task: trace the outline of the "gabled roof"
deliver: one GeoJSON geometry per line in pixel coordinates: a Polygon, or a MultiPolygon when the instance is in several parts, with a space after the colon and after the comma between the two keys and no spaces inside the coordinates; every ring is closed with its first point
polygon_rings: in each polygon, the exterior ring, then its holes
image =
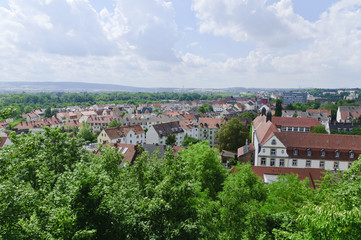
{"type": "Polygon", "coordinates": [[[204,118],[202,117],[198,119],[199,127],[204,128],[220,129],[223,123],[225,123],[225,120],[222,118],[204,118]]]}
{"type": "Polygon", "coordinates": [[[130,130],[132,130],[136,135],[145,133],[141,126],[139,125],[132,125],[130,126],[123,126],[108,128],[104,130],[109,138],[112,140],[115,139],[122,138],[127,136],[130,130]]]}
{"type": "Polygon", "coordinates": [[[289,174],[293,173],[297,175],[300,180],[304,180],[304,179],[308,178],[309,180],[310,187],[315,188],[316,188],[316,180],[321,180],[321,178],[326,171],[322,169],[302,168],[297,168],[275,167],[270,167],[256,166],[252,166],[252,170],[255,174],[259,176],[264,180],[265,180],[265,175],[282,175],[289,174]]]}
{"type": "Polygon", "coordinates": [[[265,123],[260,125],[256,130],[256,135],[260,144],[262,144],[266,142],[272,134],[273,133],[278,131],[277,127],[270,121],[269,121],[265,123]]]}
{"type": "Polygon", "coordinates": [[[274,135],[288,148],[311,148],[338,150],[357,151],[361,151],[361,136],[357,135],[326,134],[307,133],[287,132],[275,132],[274,135]]]}
{"type": "Polygon", "coordinates": [[[3,147],[8,139],[8,137],[0,137],[0,148],[3,147]]]}
{"type": "Polygon", "coordinates": [[[157,124],[153,125],[154,128],[157,133],[160,137],[165,136],[167,136],[171,134],[175,134],[179,133],[184,132],[183,128],[180,125],[178,121],[174,122],[172,122],[157,124]]]}
{"type": "Polygon", "coordinates": [[[272,117],[272,121],[278,128],[283,127],[313,127],[321,125],[321,124],[317,119],[311,118],[307,118],[289,117],[272,117]]]}

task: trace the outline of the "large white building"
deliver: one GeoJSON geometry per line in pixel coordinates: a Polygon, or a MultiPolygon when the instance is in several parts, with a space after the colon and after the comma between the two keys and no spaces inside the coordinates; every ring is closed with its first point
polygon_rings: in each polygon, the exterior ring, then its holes
{"type": "Polygon", "coordinates": [[[253,123],[253,134],[254,160],[254,166],[282,167],[295,168],[316,168],[330,170],[347,170],[358,157],[361,153],[361,136],[331,134],[316,134],[298,130],[297,132],[282,131],[282,128],[277,127],[272,121],[267,121],[265,116],[258,116],[253,123]]]}

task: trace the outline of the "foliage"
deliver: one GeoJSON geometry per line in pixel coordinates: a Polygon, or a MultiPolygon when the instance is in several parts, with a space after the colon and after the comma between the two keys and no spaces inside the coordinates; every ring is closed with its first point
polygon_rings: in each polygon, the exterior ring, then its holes
{"type": "Polygon", "coordinates": [[[191,144],[195,144],[199,142],[200,140],[196,138],[189,136],[187,135],[189,134],[186,134],[182,142],[182,146],[187,146],[191,144]]]}
{"type": "Polygon", "coordinates": [[[328,134],[327,130],[326,130],[325,126],[321,125],[317,126],[315,126],[311,132],[312,133],[319,133],[328,134]]]}
{"type": "Polygon", "coordinates": [[[110,122],[108,126],[109,128],[112,127],[118,127],[122,125],[122,123],[117,121],[118,120],[114,120],[110,122]]]}
{"type": "Polygon", "coordinates": [[[238,148],[244,145],[249,134],[249,131],[245,124],[241,122],[238,118],[233,118],[224,124],[223,124],[219,132],[217,132],[217,140],[219,144],[219,149],[222,150],[227,150],[232,152],[236,152],[238,148]]]}
{"type": "Polygon", "coordinates": [[[12,114],[14,110],[12,107],[5,107],[7,108],[2,108],[0,111],[0,121],[4,121],[2,120],[9,118],[12,114]]]}
{"type": "Polygon", "coordinates": [[[44,117],[46,118],[49,118],[53,116],[52,113],[51,108],[49,107],[47,108],[46,109],[44,113],[44,117]]]}
{"type": "Polygon", "coordinates": [[[77,137],[85,144],[90,143],[88,142],[92,143],[97,141],[97,138],[94,133],[93,135],[92,129],[88,123],[87,122],[83,122],[82,125],[81,129],[80,127],[78,134],[77,132],[77,137]]]}
{"type": "Polygon", "coordinates": [[[218,155],[218,151],[210,148],[208,142],[201,142],[194,145],[190,145],[186,150],[182,151],[181,155],[187,163],[186,170],[192,173],[191,175],[200,183],[202,191],[206,191],[208,195],[215,199],[217,193],[221,191],[223,183],[226,177],[225,167],[221,164],[221,160],[218,155]]]}
{"type": "Polygon", "coordinates": [[[354,135],[361,135],[361,128],[360,126],[358,127],[353,128],[351,132],[347,131],[339,131],[335,130],[331,131],[331,134],[339,134],[354,135]]]}
{"type": "Polygon", "coordinates": [[[218,156],[218,151],[210,148],[206,142],[193,144],[175,156],[169,147],[162,160],[143,152],[133,164],[122,163],[122,154],[115,148],[105,147],[99,150],[99,154],[92,154],[81,148],[82,142],[59,129],[45,127],[43,133],[20,134],[10,133],[12,144],[1,149],[0,156],[0,239],[174,239],[358,239],[361,234],[361,161],[355,161],[350,169],[341,173],[326,173],[318,189],[310,189],[308,180],[300,181],[296,175],[279,176],[278,181],[268,185],[253,173],[251,165],[247,164],[239,165],[231,173],[227,173],[218,156]]]}
{"type": "Polygon", "coordinates": [[[219,195],[221,208],[219,239],[260,239],[265,237],[266,233],[266,225],[264,221],[264,215],[261,211],[261,207],[266,199],[267,193],[266,188],[262,180],[253,173],[249,164],[246,165],[238,166],[235,174],[229,175],[224,184],[224,190],[219,195]]]}
{"type": "Polygon", "coordinates": [[[213,107],[209,104],[207,103],[206,103],[202,104],[202,105],[198,107],[197,112],[198,113],[204,113],[211,112],[213,111],[213,107]]]}
{"type": "Polygon", "coordinates": [[[258,115],[253,112],[244,112],[242,113],[237,117],[242,118],[251,118],[253,121],[257,116],[258,115]]]}
{"type": "Polygon", "coordinates": [[[171,134],[166,137],[166,142],[165,140],[166,145],[175,145],[176,143],[176,136],[175,134],[171,134]]]}
{"type": "Polygon", "coordinates": [[[275,112],[274,116],[281,117],[282,115],[282,101],[281,99],[277,99],[276,101],[275,112]]]}

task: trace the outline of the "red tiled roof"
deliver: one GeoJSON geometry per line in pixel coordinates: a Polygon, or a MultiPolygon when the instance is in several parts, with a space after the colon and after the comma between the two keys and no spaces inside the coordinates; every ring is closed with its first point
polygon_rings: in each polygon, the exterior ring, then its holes
{"type": "Polygon", "coordinates": [[[252,170],[255,174],[259,176],[264,180],[264,174],[275,175],[282,175],[294,173],[294,174],[298,175],[299,179],[302,180],[308,178],[309,180],[310,187],[315,188],[316,188],[315,180],[321,180],[321,178],[326,171],[322,169],[302,168],[295,168],[275,167],[270,167],[252,166],[252,170]]]}
{"type": "Polygon", "coordinates": [[[224,119],[220,118],[199,118],[199,126],[202,128],[217,128],[217,129],[221,128],[222,124],[225,123],[224,119]]]}
{"type": "Polygon", "coordinates": [[[129,161],[127,162],[132,162],[136,159],[135,158],[137,151],[137,145],[132,144],[116,143],[108,143],[108,142],[104,145],[107,145],[115,147],[119,150],[118,151],[122,153],[124,157],[122,160],[124,162],[129,161]]]}
{"type": "Polygon", "coordinates": [[[106,129],[105,130],[106,133],[111,140],[114,139],[121,138],[119,137],[124,137],[128,134],[130,130],[134,131],[136,135],[145,133],[141,126],[139,125],[134,125],[130,126],[124,126],[114,127],[106,129]]]}
{"type": "Polygon", "coordinates": [[[9,137],[0,137],[0,148],[4,146],[6,141],[8,138],[9,137]]]}
{"type": "Polygon", "coordinates": [[[307,109],[306,112],[315,113],[325,113],[330,116],[331,114],[331,110],[323,109],[307,109]]]}
{"type": "Polygon", "coordinates": [[[312,127],[321,125],[321,124],[317,119],[311,118],[307,118],[289,117],[272,117],[272,122],[278,127],[312,127]]]}
{"type": "Polygon", "coordinates": [[[288,148],[316,148],[321,149],[348,150],[346,151],[355,150],[361,150],[361,136],[357,135],[326,134],[307,133],[285,132],[275,132],[274,135],[288,148]]]}

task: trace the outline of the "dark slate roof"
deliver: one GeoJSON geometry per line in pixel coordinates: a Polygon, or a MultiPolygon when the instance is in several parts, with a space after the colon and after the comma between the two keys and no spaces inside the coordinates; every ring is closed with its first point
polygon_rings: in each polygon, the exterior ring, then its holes
{"type": "Polygon", "coordinates": [[[172,122],[157,124],[153,125],[154,128],[158,135],[162,137],[163,136],[167,136],[171,134],[175,134],[179,133],[184,132],[183,128],[180,125],[178,121],[174,122],[172,122]]]}

